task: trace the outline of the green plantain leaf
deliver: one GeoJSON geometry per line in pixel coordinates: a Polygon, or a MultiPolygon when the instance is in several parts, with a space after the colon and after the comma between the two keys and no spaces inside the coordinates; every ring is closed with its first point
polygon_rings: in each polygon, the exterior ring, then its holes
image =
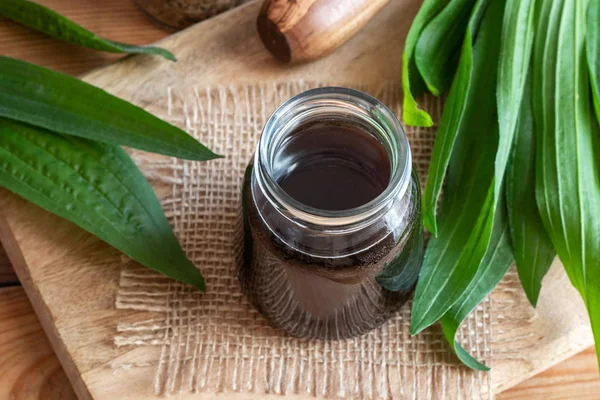
{"type": "Polygon", "coordinates": [[[423,195],[423,214],[424,224],[434,237],[438,236],[437,215],[437,201],[443,185],[447,169],[455,142],[461,128],[461,122],[464,114],[471,81],[472,63],[472,49],[470,32],[467,31],[457,72],[446,102],[432,151],[428,172],[427,182],[423,195]]]}
{"type": "Polygon", "coordinates": [[[471,283],[484,256],[491,236],[495,210],[494,193],[494,160],[497,148],[498,127],[495,98],[494,94],[500,43],[503,3],[494,0],[486,9],[473,51],[473,71],[465,111],[450,162],[446,189],[441,206],[438,238],[432,238],[429,243],[415,294],[411,323],[411,333],[416,334],[441,318],[460,297],[471,283]]]}
{"type": "Polygon", "coordinates": [[[454,56],[464,38],[470,16],[475,0],[451,0],[449,4],[428,24],[419,36],[415,51],[415,59],[417,67],[429,91],[437,96],[450,85],[456,64],[454,56]]]}
{"type": "Polygon", "coordinates": [[[376,276],[376,280],[381,286],[390,291],[407,291],[413,288],[417,280],[422,263],[424,248],[424,242],[423,227],[421,222],[420,209],[421,197],[416,168],[413,167],[413,182],[410,189],[413,190],[414,201],[413,202],[413,210],[408,211],[411,215],[415,215],[414,224],[405,229],[407,236],[400,238],[399,242],[405,242],[403,249],[392,261],[385,265],[381,272],[376,276]]]}
{"type": "Polygon", "coordinates": [[[405,124],[413,126],[421,126],[428,127],[433,125],[433,121],[428,113],[418,108],[413,92],[420,78],[417,72],[413,57],[417,41],[422,31],[425,27],[443,8],[450,0],[425,0],[421,6],[412,24],[406,39],[402,59],[402,84],[404,97],[403,102],[403,120],[405,124]]]}
{"type": "Polygon", "coordinates": [[[511,156],[506,171],[506,195],[512,243],[516,260],[518,274],[526,295],[533,306],[537,304],[543,278],[547,272],[556,253],[548,236],[539,215],[535,197],[535,151],[536,142],[533,116],[531,87],[532,86],[531,72],[526,84],[521,106],[520,114],[517,120],[515,135],[511,156]]]}
{"type": "MultiPolygon", "coordinates": [[[[438,236],[438,229],[436,217],[438,197],[441,191],[452,152],[456,139],[464,129],[463,122],[473,74],[479,73],[473,69],[473,40],[472,33],[477,25],[487,4],[487,0],[478,0],[472,13],[470,22],[465,35],[458,67],[441,119],[433,149],[428,172],[428,178],[423,197],[423,215],[425,225],[434,236],[438,236]]],[[[487,68],[484,63],[480,61],[478,68],[487,68]]],[[[485,48],[479,51],[486,51],[485,48]]]]}
{"type": "Polygon", "coordinates": [[[600,123],[600,22],[600,1],[591,1],[588,7],[587,18],[586,45],[586,52],[591,84],[592,85],[593,101],[597,118],[600,123]]]}
{"type": "Polygon", "coordinates": [[[540,292],[542,280],[548,270],[555,255],[553,247],[546,233],[539,215],[535,201],[535,136],[531,103],[531,77],[528,78],[535,28],[535,0],[507,0],[503,26],[497,90],[498,109],[500,132],[499,146],[496,158],[496,193],[501,193],[498,184],[502,182],[506,171],[506,192],[512,241],[517,262],[517,268],[521,282],[530,302],[535,306],[540,292]]]}
{"type": "Polygon", "coordinates": [[[499,126],[499,140],[498,149],[495,161],[495,198],[497,203],[500,193],[500,188],[504,181],[504,176],[514,137],[525,85],[527,79],[531,57],[535,26],[534,14],[535,8],[535,0],[507,0],[506,3],[503,23],[498,71],[497,94],[499,126]]]}
{"type": "Polygon", "coordinates": [[[51,212],[76,224],[142,264],[172,278],[204,290],[204,281],[200,273],[186,256],[171,229],[168,222],[152,189],[134,163],[121,148],[74,137],[60,135],[15,121],[0,118],[0,185],[51,212]]]}
{"type": "Polygon", "coordinates": [[[147,151],[193,160],[209,160],[219,157],[186,133],[136,106],[109,94],[102,90],[72,77],[12,58],[0,56],[0,116],[38,126],[58,133],[78,136],[105,143],[123,145],[147,151]]]}
{"type": "Polygon", "coordinates": [[[600,140],[599,124],[594,115],[589,93],[589,81],[585,53],[586,11],[588,0],[556,0],[551,2],[542,2],[534,50],[534,67],[537,71],[534,81],[534,110],[537,138],[536,165],[536,199],[543,223],[572,283],[579,291],[587,307],[595,339],[597,352],[600,357],[600,251],[600,140]]]}
{"type": "Polygon", "coordinates": [[[461,323],[468,315],[485,297],[488,293],[492,291],[504,276],[512,264],[514,260],[510,243],[510,236],[504,202],[501,195],[495,217],[492,235],[487,250],[475,277],[467,289],[463,294],[441,319],[442,329],[447,340],[462,362],[472,369],[484,371],[489,369],[474,358],[454,339],[461,323]]]}
{"type": "Polygon", "coordinates": [[[59,39],[84,47],[115,53],[134,53],[158,55],[172,61],[176,61],[175,56],[170,52],[162,48],[151,46],[138,46],[116,42],[104,39],[98,36],[58,13],[42,5],[25,0],[2,0],[0,3],[0,15],[53,37],[59,39]]]}

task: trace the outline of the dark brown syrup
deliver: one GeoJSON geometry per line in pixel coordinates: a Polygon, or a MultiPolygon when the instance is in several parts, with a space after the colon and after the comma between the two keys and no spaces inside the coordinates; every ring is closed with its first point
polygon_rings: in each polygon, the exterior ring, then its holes
{"type": "Polygon", "coordinates": [[[282,189],[301,204],[317,209],[331,211],[346,210],[362,206],[373,200],[385,190],[389,183],[391,171],[389,156],[383,145],[370,134],[355,126],[320,122],[299,128],[286,140],[278,154],[276,162],[286,166],[281,168],[284,172],[277,180],[282,189]]]}
{"type": "MultiPolygon", "coordinates": [[[[272,324],[297,337],[340,339],[359,335],[382,324],[402,306],[410,296],[419,272],[423,254],[419,183],[414,173],[402,206],[407,210],[402,216],[403,222],[375,245],[364,249],[359,247],[349,256],[316,257],[288,246],[266,226],[254,201],[251,188],[252,165],[249,165],[244,182],[244,252],[239,273],[242,289],[257,308],[272,324]]],[[[319,210],[333,211],[348,210],[368,204],[384,192],[390,182],[391,162],[385,147],[371,134],[353,125],[325,120],[301,127],[294,132],[280,145],[274,160],[275,179],[284,191],[301,204],[319,210]]],[[[382,227],[398,221],[381,220],[382,227]]],[[[325,239],[306,237],[305,241],[325,239]]],[[[281,218],[281,224],[288,224],[287,220],[281,218]]]]}

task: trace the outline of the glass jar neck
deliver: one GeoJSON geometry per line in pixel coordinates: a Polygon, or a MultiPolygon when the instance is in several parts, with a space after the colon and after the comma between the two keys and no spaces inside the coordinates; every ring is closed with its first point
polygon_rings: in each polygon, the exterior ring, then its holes
{"type": "MultiPolygon", "coordinates": [[[[331,237],[349,235],[358,231],[378,231],[377,222],[387,217],[395,202],[404,197],[411,180],[412,165],[410,149],[406,135],[398,120],[392,112],[376,99],[356,90],[334,87],[326,87],[307,91],[292,98],[285,103],[273,114],[264,127],[255,155],[252,187],[254,200],[265,223],[282,241],[289,245],[295,241],[280,235],[282,221],[286,221],[285,232],[298,234],[315,236],[324,235],[331,237]],[[384,191],[372,201],[352,209],[331,211],[310,207],[296,200],[283,190],[277,180],[277,156],[287,139],[300,127],[323,120],[338,122],[358,128],[374,137],[384,147],[390,162],[390,181],[384,191]],[[277,214],[277,218],[261,213],[261,204],[271,212],[277,214]],[[282,219],[275,223],[276,218],[282,219]]],[[[325,247],[322,254],[328,253],[325,247]]],[[[322,245],[331,247],[332,243],[322,245]]]]}

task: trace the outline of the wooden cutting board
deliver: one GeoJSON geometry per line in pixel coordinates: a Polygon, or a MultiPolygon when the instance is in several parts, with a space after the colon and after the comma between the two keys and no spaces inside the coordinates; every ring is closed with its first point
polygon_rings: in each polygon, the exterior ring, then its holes
{"type": "MultiPolygon", "coordinates": [[[[136,320],[138,312],[114,309],[119,273],[119,253],[77,227],[50,214],[5,191],[0,191],[0,236],[48,336],[79,397],[83,399],[140,399],[153,397],[154,367],[114,371],[110,365],[134,362],[139,364],[157,359],[159,347],[115,347],[113,340],[117,323],[136,320]]],[[[400,80],[402,43],[420,2],[412,0],[394,0],[356,37],[332,55],[315,63],[292,67],[280,65],[264,50],[255,33],[254,22],[260,5],[254,2],[170,37],[160,44],[177,54],[179,62],[175,64],[153,57],[130,57],[113,65],[87,74],[84,79],[112,93],[149,109],[163,100],[168,87],[258,82],[295,79],[321,80],[330,83],[358,82],[365,84],[400,80]]],[[[591,345],[592,340],[583,305],[557,264],[546,279],[537,313],[526,307],[515,309],[507,305],[516,304],[508,300],[523,295],[506,287],[493,293],[492,300],[493,310],[499,317],[491,345],[495,358],[492,374],[494,390],[499,392],[591,345]]],[[[211,398],[210,394],[183,394],[181,398],[211,398]]],[[[221,397],[247,399],[251,395],[232,393],[221,397]]],[[[159,197],[167,187],[155,186],[159,197]]]]}

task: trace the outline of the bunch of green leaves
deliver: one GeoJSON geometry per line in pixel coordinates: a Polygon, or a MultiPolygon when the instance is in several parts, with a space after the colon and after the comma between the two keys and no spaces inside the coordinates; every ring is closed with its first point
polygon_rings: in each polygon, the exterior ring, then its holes
{"type": "MultiPolygon", "coordinates": [[[[204,280],[199,271],[187,257],[174,234],[150,185],[121,145],[155,153],[192,160],[203,161],[219,157],[185,132],[137,107],[100,89],[66,75],[8,57],[0,56],[0,185],[39,206],[78,225],[145,266],[204,291],[204,280]]],[[[83,46],[111,52],[144,53],[175,60],[173,54],[159,47],[129,45],[105,40],[46,7],[24,0],[3,0],[0,4],[0,16],[4,16],[58,38],[83,46]]]]}
{"type": "Polygon", "coordinates": [[[488,369],[454,341],[457,329],[465,317],[498,283],[515,260],[523,288],[532,305],[536,306],[544,277],[554,257],[558,255],[572,283],[582,296],[587,307],[600,354],[600,117],[600,28],[600,2],[585,0],[425,0],[410,30],[403,58],[404,122],[409,125],[430,126],[428,115],[417,107],[415,98],[423,86],[436,96],[450,87],[434,145],[423,202],[424,223],[433,235],[428,244],[413,303],[411,331],[414,335],[440,320],[445,335],[461,361],[475,369],[488,369]]]}

